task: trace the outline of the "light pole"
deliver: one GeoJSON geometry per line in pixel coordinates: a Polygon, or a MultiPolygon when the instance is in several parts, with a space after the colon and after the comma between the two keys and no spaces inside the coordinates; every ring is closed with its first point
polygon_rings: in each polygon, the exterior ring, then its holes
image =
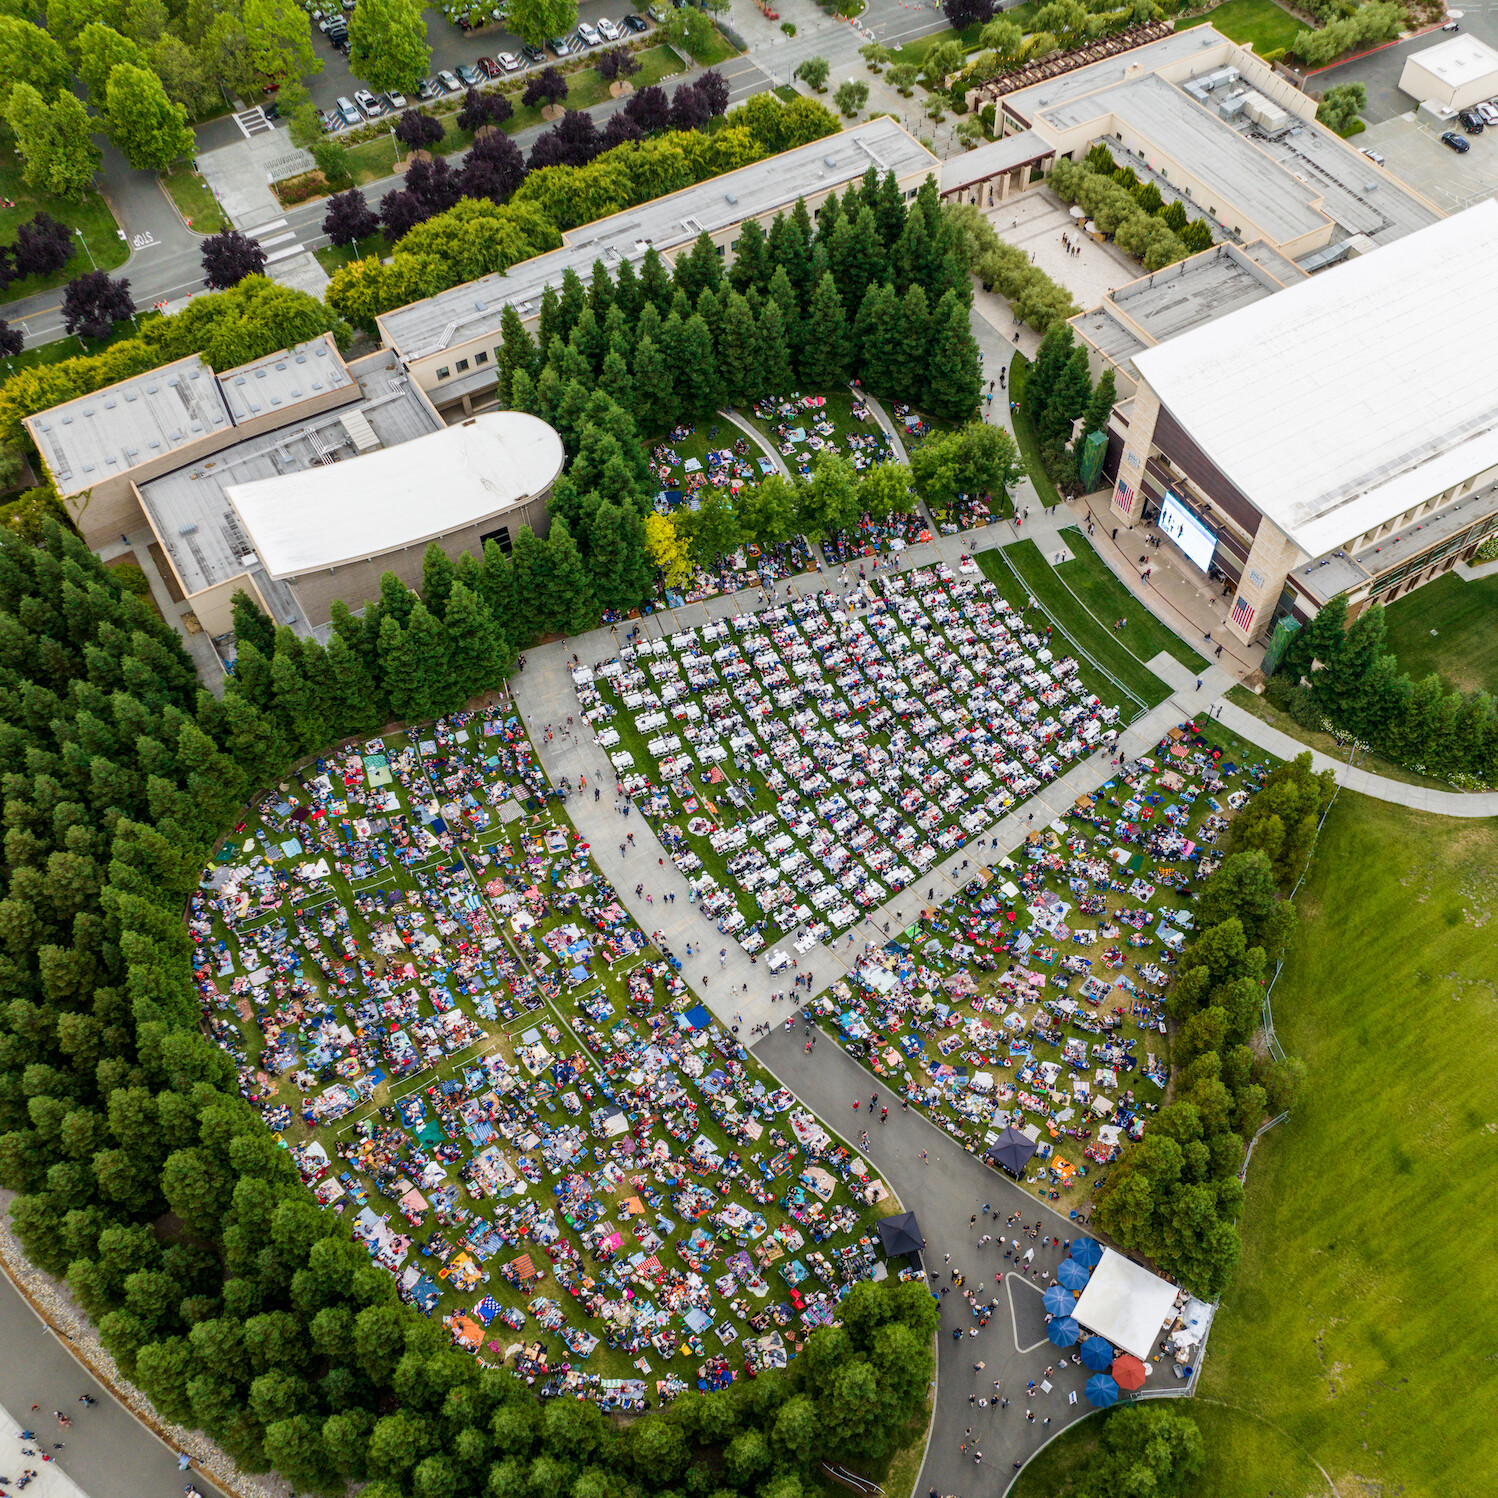
{"type": "Polygon", "coordinates": [[[89,259],[91,267],[96,272],[98,268],[81,228],[81,226],[74,231],[82,244],[89,259]]]}

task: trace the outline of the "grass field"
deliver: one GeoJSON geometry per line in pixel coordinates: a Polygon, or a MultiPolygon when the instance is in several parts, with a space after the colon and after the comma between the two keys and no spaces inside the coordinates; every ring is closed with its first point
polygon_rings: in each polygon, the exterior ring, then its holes
{"type": "MultiPolygon", "coordinates": [[[[22,179],[19,157],[10,151],[0,157],[0,197],[14,203],[12,207],[0,208],[0,244],[14,244],[18,228],[43,210],[72,230],[81,229],[90,254],[99,269],[113,270],[128,258],[128,246],[120,236],[114,215],[100,194],[90,191],[79,204],[29,189],[22,179]]],[[[72,260],[60,271],[48,276],[31,276],[15,280],[0,295],[0,303],[10,302],[62,285],[91,266],[81,244],[72,260]]]]}
{"type": "Polygon", "coordinates": [[[1107,628],[1110,636],[1144,663],[1163,651],[1193,670],[1202,670],[1208,662],[1135,599],[1079,529],[1068,527],[1062,534],[1075,559],[1058,567],[1055,571],[1092,614],[1107,628]],[[1112,625],[1120,617],[1129,621],[1122,631],[1113,632],[1112,625]]]}
{"type": "Polygon", "coordinates": [[[1498,634],[1491,625],[1498,607],[1498,575],[1471,582],[1449,572],[1386,609],[1389,648],[1397,656],[1401,668],[1417,680],[1433,672],[1439,674],[1446,686],[1466,690],[1498,691],[1498,634]]]}
{"type": "Polygon", "coordinates": [[[204,179],[184,161],[161,175],[162,184],[186,222],[195,232],[206,235],[217,233],[225,227],[225,220],[217,201],[204,179]]]}
{"type": "MultiPolygon", "coordinates": [[[[1059,628],[1099,667],[1138,699],[1124,711],[1129,718],[1144,705],[1152,706],[1170,696],[1171,687],[1122,646],[1111,630],[1097,623],[1058,580],[1055,572],[1033,541],[1023,540],[1015,544],[979,554],[978,563],[1001,590],[1012,593],[1005,581],[1016,575],[1021,586],[1042,603],[1059,628]]],[[[1080,657],[1084,678],[1091,678],[1091,690],[1106,698],[1095,682],[1099,673],[1080,657]]]]}
{"type": "MultiPolygon", "coordinates": [[[[1331,1491],[1312,1459],[1287,1436],[1247,1412],[1201,1398],[1171,1405],[1173,1412],[1190,1416],[1200,1428],[1207,1451],[1207,1466],[1194,1485],[1189,1498],[1236,1498],[1272,1494],[1292,1498],[1311,1498],[1331,1491]]],[[[1098,1446],[1104,1418],[1100,1413],[1075,1424],[1027,1465],[1008,1498],[1073,1498],[1079,1491],[1079,1478],[1098,1446]]]]}
{"type": "MultiPolygon", "coordinates": [[[[1491,1201],[1498,1174],[1493,1076],[1498,1061],[1491,931],[1498,904],[1498,824],[1456,823],[1343,793],[1322,831],[1316,859],[1300,897],[1301,929],[1272,998],[1279,1039],[1310,1068],[1307,1098],[1287,1122],[1262,1139],[1249,1172],[1243,1258],[1213,1330],[1201,1392],[1260,1415],[1311,1452],[1344,1492],[1471,1498],[1491,1492],[1498,1447],[1490,1397],[1498,1309],[1486,1291],[1452,1294],[1477,1257],[1488,1260],[1493,1248],[1491,1201]]],[[[1217,1495],[1266,1492],[1225,1472],[1217,1495]]]]}
{"type": "Polygon", "coordinates": [[[1310,28],[1272,0],[1226,0],[1223,4],[1204,15],[1178,21],[1175,29],[1179,31],[1208,23],[1232,41],[1242,44],[1252,44],[1258,55],[1270,50],[1290,47],[1297,32],[1310,28]]]}
{"type": "Polygon", "coordinates": [[[1011,418],[1016,440],[1024,463],[1043,505],[1051,509],[1060,503],[1060,495],[1041,461],[1038,442],[1024,406],[1025,381],[1031,363],[1021,353],[1015,353],[1011,361],[1008,383],[1010,400],[1014,403],[1011,418]]]}

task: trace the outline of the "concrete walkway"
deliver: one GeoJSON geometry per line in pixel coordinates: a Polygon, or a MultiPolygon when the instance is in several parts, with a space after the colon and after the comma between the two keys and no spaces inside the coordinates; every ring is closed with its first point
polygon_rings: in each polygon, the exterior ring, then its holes
{"type": "Polygon", "coordinates": [[[732,408],[724,408],[718,413],[746,434],[775,466],[777,472],[787,479],[791,477],[790,471],[783,458],[758,428],[751,422],[737,414],[732,408]]]}

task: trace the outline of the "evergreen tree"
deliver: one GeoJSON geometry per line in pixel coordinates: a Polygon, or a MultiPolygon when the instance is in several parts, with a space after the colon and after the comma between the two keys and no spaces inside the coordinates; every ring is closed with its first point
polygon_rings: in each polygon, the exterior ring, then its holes
{"type": "MultiPolygon", "coordinates": [[[[981,372],[976,343],[972,336],[968,313],[955,292],[949,289],[944,294],[931,320],[926,380],[927,400],[933,413],[958,422],[970,420],[976,413],[982,387],[981,372]]],[[[1085,378],[1085,356],[1078,352],[1083,361],[1085,378]]]]}
{"type": "Polygon", "coordinates": [[[548,283],[543,290],[535,341],[538,348],[537,363],[539,363],[551,346],[553,338],[565,338],[562,320],[560,295],[553,284],[548,283]]]}
{"type": "Polygon", "coordinates": [[[614,300],[614,286],[602,257],[595,259],[590,276],[589,289],[589,305],[592,309],[597,320],[602,324],[614,300]]]}
{"type": "Polygon", "coordinates": [[[899,242],[906,220],[906,204],[893,172],[888,172],[882,180],[879,188],[878,202],[875,208],[876,219],[882,240],[888,251],[899,242]]]}
{"type": "Polygon", "coordinates": [[[330,722],[326,704],[310,683],[302,668],[302,663],[289,652],[278,650],[272,662],[272,677],[276,716],[299,753],[306,753],[326,742],[330,735],[330,722]]]}
{"type": "Polygon", "coordinates": [[[506,640],[517,649],[526,647],[532,637],[532,630],[526,626],[520,612],[514,570],[511,559],[494,539],[485,542],[480,583],[480,593],[497,627],[506,640]]]}
{"type": "Polygon", "coordinates": [[[1035,359],[1026,375],[1024,398],[1027,412],[1033,429],[1039,433],[1052,392],[1073,352],[1074,345],[1072,329],[1066,323],[1059,323],[1052,326],[1043,337],[1035,359]]]}
{"type": "Polygon", "coordinates": [[[265,712],[273,707],[273,692],[269,659],[250,641],[237,644],[232,674],[226,678],[226,690],[241,695],[265,712]]]}
{"type": "Polygon", "coordinates": [[[569,339],[587,303],[587,290],[576,270],[569,266],[563,273],[559,298],[557,333],[565,343],[569,339]]]}
{"type": "Polygon", "coordinates": [[[798,313],[807,294],[810,278],[811,221],[803,200],[798,200],[793,215],[778,214],[772,224],[768,242],[772,266],[784,269],[796,293],[798,313]]]}
{"type": "Polygon", "coordinates": [[[438,617],[443,617],[455,578],[454,564],[443,548],[435,542],[428,545],[423,556],[423,573],[421,597],[431,612],[438,617]]]}
{"type": "Polygon", "coordinates": [[[647,249],[641,263],[639,281],[643,301],[652,304],[663,320],[670,312],[674,289],[670,273],[655,247],[651,245],[647,249]]]}
{"type": "Polygon", "coordinates": [[[590,378],[596,378],[606,346],[602,327],[592,305],[584,305],[568,341],[570,346],[579,352],[586,365],[587,374],[590,378]]]}
{"type": "MultiPolygon", "coordinates": [[[[778,305],[781,311],[783,335],[792,365],[799,368],[802,345],[802,319],[799,295],[787,269],[782,264],[773,271],[767,292],[767,299],[778,305]]],[[[792,387],[789,383],[784,391],[776,393],[789,394],[792,387]]]]}
{"type": "Polygon", "coordinates": [[[408,622],[417,600],[415,596],[400,577],[393,571],[388,570],[381,575],[379,602],[382,616],[391,616],[404,627],[408,622]]]}
{"type": "Polygon", "coordinates": [[[546,544],[552,558],[552,586],[555,591],[555,605],[558,627],[565,636],[584,633],[597,625],[600,611],[589,574],[577,545],[565,521],[559,518],[554,521],[546,544]]]}
{"type": "Polygon", "coordinates": [[[638,606],[650,596],[654,570],[646,549],[643,519],[635,508],[602,502],[593,517],[587,563],[594,594],[601,608],[626,612],[638,606]]]}
{"type": "Polygon", "coordinates": [[[362,735],[375,731],[384,720],[374,681],[360,656],[338,632],[330,635],[325,654],[328,671],[331,713],[341,732],[362,735]]]}
{"type": "Polygon", "coordinates": [[[1110,415],[1116,400],[1116,384],[1113,368],[1105,369],[1094,389],[1085,415],[1082,431],[1084,437],[1093,432],[1106,432],[1110,415]]]}
{"type": "Polygon", "coordinates": [[[712,288],[705,288],[696,299],[695,312],[706,324],[716,349],[721,334],[723,311],[728,290],[725,286],[722,296],[712,288]]]}
{"type": "Polygon", "coordinates": [[[930,248],[924,215],[912,212],[906,220],[899,240],[890,253],[890,260],[898,290],[903,294],[913,285],[925,285],[924,270],[930,260],[930,248]]]}
{"type": "Polygon", "coordinates": [[[832,269],[845,307],[859,308],[869,286],[883,279],[886,268],[886,254],[879,236],[874,215],[870,209],[862,207],[854,220],[844,218],[830,246],[832,269]]]}
{"type": "Polygon", "coordinates": [[[627,257],[621,261],[614,288],[614,305],[620,309],[627,322],[632,324],[637,321],[644,299],[643,290],[632,263],[627,257]]]}
{"type": "Polygon", "coordinates": [[[443,624],[427,607],[424,601],[417,601],[404,634],[416,667],[416,688],[410,705],[420,720],[437,717],[459,705],[456,679],[452,670],[450,642],[443,624]]]}
{"type": "Polygon", "coordinates": [[[382,688],[395,718],[412,723],[419,719],[418,706],[421,700],[420,668],[413,643],[408,633],[394,617],[388,615],[381,621],[379,648],[382,688]]]}
{"type": "Polygon", "coordinates": [[[536,536],[529,526],[521,525],[515,537],[511,557],[520,633],[517,637],[529,639],[551,633],[559,627],[558,596],[555,585],[553,554],[546,543],[536,536]]]}
{"type": "Polygon", "coordinates": [[[773,269],[767,238],[757,219],[750,218],[745,223],[734,251],[734,261],[728,272],[728,280],[735,290],[742,293],[752,288],[763,291],[767,288],[773,269]]]}
{"type": "Polygon", "coordinates": [[[924,287],[916,283],[909,286],[901,301],[899,319],[901,347],[894,385],[890,393],[906,400],[915,401],[924,395],[924,379],[929,359],[929,340],[931,321],[924,287]]]}
{"type": "Polygon", "coordinates": [[[855,338],[860,359],[861,379],[875,393],[892,393],[900,388],[900,365],[904,354],[903,325],[901,301],[891,281],[869,288],[861,306],[855,330],[855,338]]]}
{"type": "Polygon", "coordinates": [[[514,651],[505,639],[481,598],[461,582],[456,582],[451,591],[444,620],[449,646],[449,664],[453,679],[453,696],[456,701],[465,702],[500,685],[514,665],[514,651]]]}
{"type": "Polygon", "coordinates": [[[291,748],[270,716],[259,709],[251,700],[237,692],[228,691],[224,699],[224,749],[244,773],[250,785],[261,785],[276,779],[290,757],[291,748]]]}
{"type": "Polygon", "coordinates": [[[726,400],[732,405],[748,404],[766,387],[757,327],[748,303],[740,293],[730,291],[718,341],[719,355],[726,400]]]}
{"type": "Polygon", "coordinates": [[[634,412],[641,431],[648,433],[662,432],[669,427],[677,405],[674,383],[665,357],[660,347],[648,335],[641,338],[636,350],[633,371],[633,390],[634,412]]]}
{"type": "Polygon", "coordinates": [[[262,655],[269,657],[274,651],[275,626],[256,600],[242,589],[236,589],[231,600],[232,627],[237,642],[254,644],[262,655]]]}
{"type": "Polygon", "coordinates": [[[1072,352],[1057,378],[1054,388],[1049,398],[1037,435],[1043,448],[1048,444],[1069,442],[1075,420],[1086,412],[1092,394],[1087,352],[1078,346],[1072,352]]]}
{"type": "Polygon", "coordinates": [[[501,344],[496,356],[501,401],[513,401],[513,377],[522,370],[533,379],[538,362],[538,353],[534,340],[524,327],[518,312],[512,304],[506,303],[501,315],[501,344]]]}
{"type": "Polygon", "coordinates": [[[508,395],[509,409],[535,415],[540,415],[536,382],[525,369],[516,369],[508,376],[508,395]]]}
{"type": "Polygon", "coordinates": [[[628,365],[622,353],[611,348],[604,357],[597,387],[627,409],[634,410],[635,395],[628,365]]]}
{"type": "Polygon", "coordinates": [[[703,290],[710,288],[716,290],[723,280],[722,261],[710,235],[704,230],[697,237],[690,252],[676,261],[674,275],[675,288],[684,292],[694,305],[703,290]]]}
{"type": "MultiPolygon", "coordinates": [[[[679,361],[676,366],[678,373],[678,391],[684,407],[698,417],[705,417],[717,408],[721,399],[717,363],[712,337],[707,324],[700,315],[694,314],[681,329],[679,361]]],[[[667,321],[668,328],[676,316],[675,312],[667,321]]]]}
{"type": "Polygon", "coordinates": [[[761,365],[761,392],[782,396],[787,395],[796,387],[790,352],[785,332],[783,315],[779,303],[772,298],[766,301],[757,323],[758,352],[761,365]]]}
{"type": "Polygon", "coordinates": [[[830,272],[824,274],[813,295],[808,309],[806,330],[801,359],[802,380],[814,390],[830,389],[847,381],[849,361],[848,330],[843,307],[832,276],[830,272]]]}

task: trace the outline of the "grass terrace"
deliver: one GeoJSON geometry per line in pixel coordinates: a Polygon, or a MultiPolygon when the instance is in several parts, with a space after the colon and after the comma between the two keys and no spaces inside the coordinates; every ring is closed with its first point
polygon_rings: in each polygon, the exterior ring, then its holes
{"type": "Polygon", "coordinates": [[[1224,0],[1224,2],[1204,14],[1176,21],[1175,30],[1180,31],[1208,23],[1233,42],[1252,46],[1259,56],[1270,50],[1289,48],[1298,32],[1308,28],[1308,24],[1271,0],[1224,0]]]}
{"type": "Polygon", "coordinates": [[[1386,608],[1388,648],[1397,656],[1401,669],[1417,680],[1435,672],[1449,690],[1498,692],[1498,633],[1492,626],[1498,614],[1498,574],[1468,582],[1451,571],[1386,608]]]}
{"type": "Polygon", "coordinates": [[[62,286],[77,275],[89,270],[89,253],[99,269],[113,270],[127,260],[130,249],[121,235],[115,217],[101,193],[89,192],[77,203],[30,189],[22,179],[20,157],[12,152],[0,159],[0,197],[14,205],[0,209],[0,243],[14,244],[18,228],[43,210],[73,231],[81,229],[88,253],[75,241],[77,253],[63,269],[46,276],[29,276],[15,280],[0,293],[0,303],[10,302],[62,286]]]}

